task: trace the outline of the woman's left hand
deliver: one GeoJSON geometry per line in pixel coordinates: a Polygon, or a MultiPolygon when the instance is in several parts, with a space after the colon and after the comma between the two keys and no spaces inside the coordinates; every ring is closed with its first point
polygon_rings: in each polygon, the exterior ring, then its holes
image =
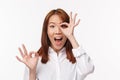
{"type": "Polygon", "coordinates": [[[70,14],[70,22],[69,23],[65,22],[64,22],[60,24],[60,28],[64,35],[68,38],[71,38],[69,37],[73,36],[74,28],[79,24],[80,20],[80,18],[76,23],[76,18],[77,14],[76,13],[72,19],[72,11],[70,14]]]}

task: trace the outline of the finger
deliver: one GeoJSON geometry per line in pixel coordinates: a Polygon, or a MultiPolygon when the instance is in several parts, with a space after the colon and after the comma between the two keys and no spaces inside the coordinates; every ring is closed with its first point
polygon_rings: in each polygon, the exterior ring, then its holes
{"type": "Polygon", "coordinates": [[[74,16],[74,22],[75,24],[77,14],[77,12],[74,16]]]}
{"type": "Polygon", "coordinates": [[[22,57],[24,57],[24,55],[21,49],[22,48],[18,48],[19,51],[22,57]]]}
{"type": "Polygon", "coordinates": [[[21,62],[24,62],[17,56],[16,55],[16,59],[21,62]]]}
{"type": "Polygon", "coordinates": [[[70,24],[72,21],[72,12],[70,12],[70,24]]]}
{"type": "Polygon", "coordinates": [[[23,50],[25,54],[25,55],[29,55],[27,54],[27,50],[24,44],[22,45],[23,49],[23,50]]]}
{"type": "Polygon", "coordinates": [[[75,25],[74,26],[74,27],[78,25],[80,22],[80,18],[75,25]]]}
{"type": "Polygon", "coordinates": [[[31,58],[34,57],[38,57],[39,55],[37,52],[31,51],[29,55],[31,58]]]}
{"type": "Polygon", "coordinates": [[[35,52],[33,51],[31,51],[29,55],[30,57],[34,57],[35,56],[35,52]]]}
{"type": "Polygon", "coordinates": [[[35,56],[35,57],[39,57],[39,55],[36,51],[35,56]]]}
{"type": "Polygon", "coordinates": [[[62,24],[68,25],[70,23],[64,22],[59,25],[63,25],[62,24]]]}
{"type": "Polygon", "coordinates": [[[31,52],[30,51],[29,56],[32,57],[33,52],[31,52]]]}

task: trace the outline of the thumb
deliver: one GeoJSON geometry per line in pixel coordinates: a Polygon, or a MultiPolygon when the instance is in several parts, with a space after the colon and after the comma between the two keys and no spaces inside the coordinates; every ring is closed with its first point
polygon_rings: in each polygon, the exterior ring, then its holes
{"type": "Polygon", "coordinates": [[[39,57],[39,55],[36,51],[35,53],[35,57],[39,57]]]}

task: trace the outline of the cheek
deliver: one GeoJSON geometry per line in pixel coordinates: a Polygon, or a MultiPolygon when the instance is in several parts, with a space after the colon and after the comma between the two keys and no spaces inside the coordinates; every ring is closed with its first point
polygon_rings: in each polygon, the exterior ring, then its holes
{"type": "Polygon", "coordinates": [[[48,36],[48,37],[52,37],[53,33],[53,31],[52,30],[48,28],[47,32],[48,36]]]}
{"type": "Polygon", "coordinates": [[[53,39],[54,35],[53,37],[54,33],[50,30],[48,30],[47,34],[49,39],[52,44],[53,41],[53,39]]]}
{"type": "Polygon", "coordinates": [[[52,28],[48,27],[47,32],[52,33],[55,31],[55,28],[52,28]]]}
{"type": "Polygon", "coordinates": [[[48,37],[51,41],[52,35],[49,31],[48,33],[48,37]]]}

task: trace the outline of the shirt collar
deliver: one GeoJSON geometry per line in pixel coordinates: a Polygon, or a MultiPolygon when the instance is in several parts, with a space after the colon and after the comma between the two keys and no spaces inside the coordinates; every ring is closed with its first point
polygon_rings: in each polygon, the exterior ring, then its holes
{"type": "Polygon", "coordinates": [[[56,56],[58,53],[58,55],[62,55],[62,54],[66,53],[66,48],[64,47],[57,53],[55,52],[53,48],[51,47],[50,46],[48,52],[49,54],[56,53],[56,56]]]}

